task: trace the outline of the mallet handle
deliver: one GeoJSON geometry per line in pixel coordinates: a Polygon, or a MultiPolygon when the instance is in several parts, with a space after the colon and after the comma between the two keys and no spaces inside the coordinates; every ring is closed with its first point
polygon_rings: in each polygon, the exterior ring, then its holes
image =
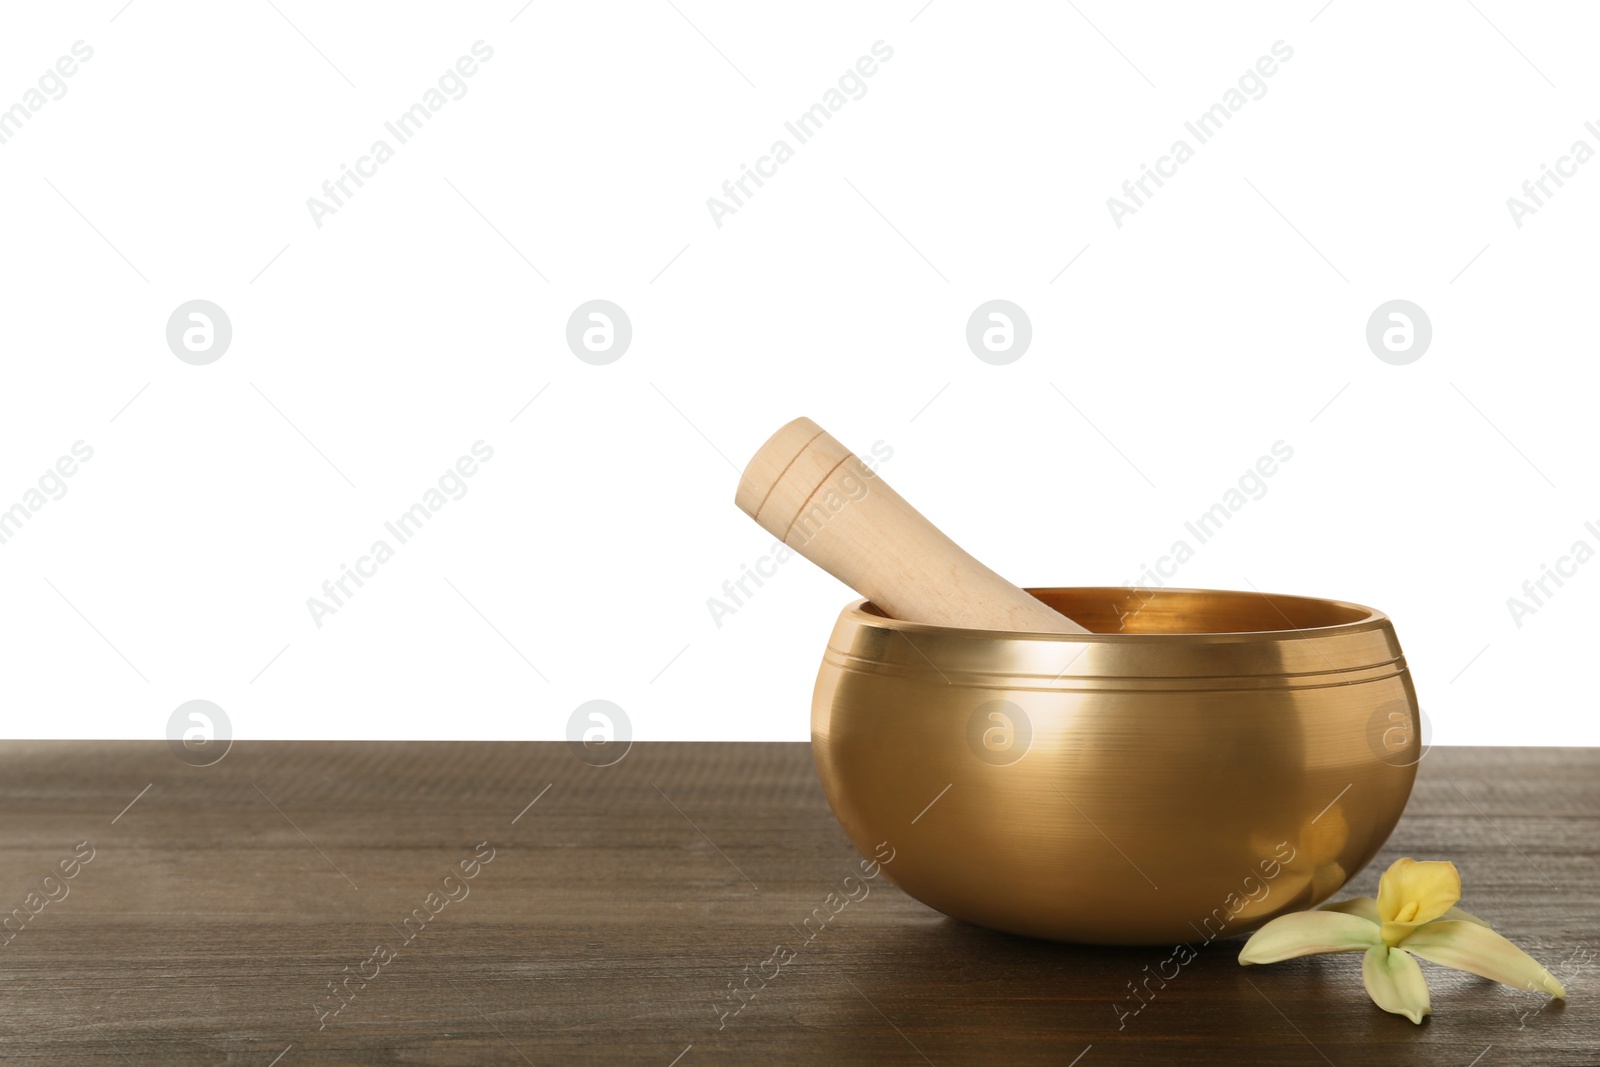
{"type": "Polygon", "coordinates": [[[1085,629],[1010,583],[958,546],[840,443],[810,419],[798,418],[778,430],[751,459],[741,477],[735,503],[771,534],[860,593],[891,618],[946,626],[1030,632],[1087,633],[1085,629]]]}

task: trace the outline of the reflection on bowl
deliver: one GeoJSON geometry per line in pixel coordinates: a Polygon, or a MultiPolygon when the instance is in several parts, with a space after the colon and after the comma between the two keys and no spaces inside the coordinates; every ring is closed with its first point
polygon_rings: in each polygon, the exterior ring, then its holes
{"type": "Polygon", "coordinates": [[[911,896],[950,916],[1012,933],[1085,943],[1152,944],[1241,935],[1277,915],[1322,903],[1371,860],[1396,824],[1410,794],[1421,749],[1415,692],[1392,626],[1381,612],[1344,602],[1252,592],[1107,587],[1036,589],[1031,593],[1093,631],[1088,634],[1025,634],[931,626],[888,619],[863,600],[845,607],[830,638],[813,695],[812,747],[824,790],[845,832],[864,856],[888,841],[896,859],[883,870],[911,896]]]}

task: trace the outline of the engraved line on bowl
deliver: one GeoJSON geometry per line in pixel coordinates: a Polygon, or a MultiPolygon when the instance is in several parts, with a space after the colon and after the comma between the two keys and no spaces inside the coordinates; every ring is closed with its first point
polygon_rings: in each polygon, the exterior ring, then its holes
{"type": "MultiPolygon", "coordinates": [[[[997,690],[1013,689],[1045,693],[1149,693],[1172,692],[1246,693],[1274,690],[1302,691],[1384,681],[1406,674],[1402,666],[1383,673],[1368,673],[1357,679],[1277,685],[1256,684],[1238,685],[1239,678],[1171,678],[1142,676],[1074,679],[1092,684],[1062,686],[1056,678],[1038,685],[1028,683],[1045,677],[1041,674],[973,672],[952,671],[948,675],[935,667],[944,683],[974,689],[997,690]],[[1102,684],[1136,680],[1147,684],[1135,685],[1102,684]],[[1182,682],[1167,687],[1150,683],[1182,682]]],[[[825,655],[825,662],[856,673],[915,679],[923,675],[913,666],[884,663],[858,657],[840,658],[825,655]]],[[[1248,679],[1266,681],[1289,676],[1271,675],[1248,675],[1248,679]]],[[[1354,671],[1320,673],[1314,678],[1354,671]]],[[[1364,673],[1378,668],[1362,668],[1364,673]]]]}
{"type": "Polygon", "coordinates": [[[929,665],[947,684],[951,684],[949,678],[945,676],[943,672],[910,638],[903,630],[896,630],[916,652],[917,651],[929,665]]]}
{"type": "MultiPolygon", "coordinates": [[[[1305,630],[1293,626],[1292,622],[1277,604],[1272,601],[1271,597],[1263,592],[1246,576],[1241,575],[1244,581],[1270,606],[1279,614],[1289,626],[1290,630],[1297,634],[1304,634],[1305,630]]],[[[1331,659],[1322,650],[1319,645],[1314,642],[1309,646],[1322,657],[1332,670],[1337,670],[1331,659]]]]}
{"type": "MultiPolygon", "coordinates": [[[[1013,690],[1038,693],[1091,694],[1125,693],[1130,694],[1190,693],[1241,694],[1257,693],[1275,690],[1299,692],[1333,688],[1343,688],[1356,683],[1338,682],[1284,686],[1192,685],[1161,688],[1153,686],[1118,686],[1082,685],[1076,686],[1046,685],[1029,685],[1015,679],[987,677],[982,680],[967,680],[958,675],[956,679],[947,683],[965,688],[998,691],[1013,690]]],[[[887,677],[918,678],[914,672],[879,669],[874,671],[857,671],[887,677]]],[[[1362,680],[1362,682],[1380,682],[1404,676],[1403,670],[1362,680]]]]}
{"type": "Polygon", "coordinates": [[[1060,680],[1078,659],[1082,657],[1088,650],[1090,643],[1086,641],[1081,643],[1078,651],[1054,677],[1051,684],[1060,680]]]}
{"type": "MultiPolygon", "coordinates": [[[[1148,674],[1083,676],[1098,681],[1134,681],[1148,679],[1184,682],[1246,678],[1312,678],[1380,671],[1385,668],[1394,668],[1392,674],[1404,673],[1403,656],[1396,656],[1389,659],[1362,665],[1325,670],[1262,672],[1251,671],[1246,675],[1203,674],[1197,675],[1152,675],[1148,674]]],[[[874,666],[895,666],[880,659],[859,655],[829,644],[824,653],[833,656],[835,665],[850,668],[864,668],[874,666]]],[[[1043,672],[1011,671],[997,672],[978,669],[970,671],[954,671],[959,674],[971,674],[979,677],[1044,678],[1043,672]]],[[[1059,673],[1052,678],[1060,679],[1059,673]]]]}

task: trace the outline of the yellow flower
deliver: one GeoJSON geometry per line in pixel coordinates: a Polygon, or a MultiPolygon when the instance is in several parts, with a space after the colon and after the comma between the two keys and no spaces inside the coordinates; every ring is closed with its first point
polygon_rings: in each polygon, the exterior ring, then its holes
{"type": "Polygon", "coordinates": [[[1565,989],[1545,968],[1477,918],[1455,906],[1462,892],[1458,870],[1450,862],[1422,862],[1402,857],[1381,876],[1377,899],[1361,897],[1273,919],[1250,937],[1239,955],[1240,964],[1265,964],[1317,953],[1364,951],[1363,978],[1368,993],[1379,1007],[1419,1023],[1431,1010],[1428,990],[1417,957],[1530,991],[1565,999],[1565,989]]]}

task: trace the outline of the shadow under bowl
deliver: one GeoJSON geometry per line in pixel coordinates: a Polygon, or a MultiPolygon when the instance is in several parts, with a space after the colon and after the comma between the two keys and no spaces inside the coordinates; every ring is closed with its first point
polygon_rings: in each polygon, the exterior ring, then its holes
{"type": "Polygon", "coordinates": [[[1375,856],[1405,808],[1422,752],[1416,695],[1390,620],[1374,609],[1339,601],[1253,592],[1105,587],[1032,589],[1028,592],[1092,630],[1090,634],[1036,634],[940,627],[889,619],[864,600],[844,608],[829,640],[812,699],[813,753],[824,791],[847,836],[864,856],[884,862],[881,870],[910,895],[947,915],[997,930],[1063,941],[1126,945],[1205,941],[1247,933],[1274,916],[1323,903],[1375,856]]]}

